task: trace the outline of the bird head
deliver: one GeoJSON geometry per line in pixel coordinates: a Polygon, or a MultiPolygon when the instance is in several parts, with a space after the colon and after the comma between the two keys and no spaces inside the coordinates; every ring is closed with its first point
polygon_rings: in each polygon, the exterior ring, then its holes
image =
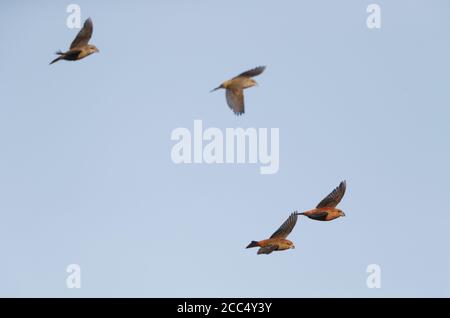
{"type": "Polygon", "coordinates": [[[258,86],[258,84],[255,80],[250,78],[248,82],[248,87],[246,84],[247,88],[249,87],[258,86]]]}
{"type": "Polygon", "coordinates": [[[98,48],[94,45],[89,45],[88,48],[88,50],[90,54],[94,53],[98,53],[99,52],[98,48]]]}
{"type": "Polygon", "coordinates": [[[345,217],[345,213],[341,210],[338,210],[339,214],[339,216],[344,217],[345,217]]]}

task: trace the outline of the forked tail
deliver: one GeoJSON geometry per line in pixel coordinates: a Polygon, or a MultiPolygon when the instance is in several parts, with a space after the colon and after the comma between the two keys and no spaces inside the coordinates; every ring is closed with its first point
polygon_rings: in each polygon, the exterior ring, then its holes
{"type": "Polygon", "coordinates": [[[219,89],[225,88],[224,87],[224,86],[222,83],[221,85],[211,90],[210,92],[213,92],[219,89]]]}
{"type": "Polygon", "coordinates": [[[56,58],[52,61],[51,60],[50,65],[62,59],[64,54],[63,52],[59,51],[58,51],[54,54],[60,55],[60,56],[56,58]]]}
{"type": "Polygon", "coordinates": [[[256,241],[251,241],[251,243],[245,248],[259,247],[259,243],[256,241]]]}

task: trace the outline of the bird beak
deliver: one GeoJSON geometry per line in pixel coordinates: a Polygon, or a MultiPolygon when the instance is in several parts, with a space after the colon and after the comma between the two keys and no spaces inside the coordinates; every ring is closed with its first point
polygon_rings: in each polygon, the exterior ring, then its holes
{"type": "Polygon", "coordinates": [[[290,248],[295,249],[295,245],[291,245],[293,246],[290,248]]]}
{"type": "Polygon", "coordinates": [[[342,216],[345,217],[346,216],[345,213],[342,213],[342,216]]]}
{"type": "Polygon", "coordinates": [[[97,54],[99,51],[99,49],[97,47],[96,50],[97,54]]]}

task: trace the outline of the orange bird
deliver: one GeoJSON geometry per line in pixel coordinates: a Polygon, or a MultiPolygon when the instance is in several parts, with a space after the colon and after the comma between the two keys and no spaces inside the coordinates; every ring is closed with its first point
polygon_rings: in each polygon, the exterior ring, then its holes
{"type": "Polygon", "coordinates": [[[342,181],[332,192],[319,203],[315,209],[299,213],[300,215],[304,215],[311,219],[322,221],[330,221],[342,216],[345,216],[345,213],[341,210],[336,208],[336,207],[342,199],[345,193],[346,189],[346,181],[342,181]]]}
{"type": "Polygon", "coordinates": [[[269,254],[275,251],[280,251],[295,248],[294,243],[286,239],[296,224],[298,216],[298,212],[293,212],[289,217],[280,227],[277,231],[274,232],[270,238],[265,240],[259,241],[253,241],[245,248],[260,247],[257,254],[269,254]]]}

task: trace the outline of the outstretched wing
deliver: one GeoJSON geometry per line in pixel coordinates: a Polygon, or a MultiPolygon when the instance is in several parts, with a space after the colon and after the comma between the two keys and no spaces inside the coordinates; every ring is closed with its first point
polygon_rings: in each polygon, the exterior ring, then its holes
{"type": "Polygon", "coordinates": [[[296,224],[298,217],[297,212],[293,212],[289,217],[280,227],[279,229],[272,234],[271,239],[275,238],[279,238],[284,239],[289,235],[296,224]]]}
{"type": "Polygon", "coordinates": [[[228,88],[230,89],[226,89],[226,98],[228,106],[233,110],[236,115],[241,115],[245,112],[244,107],[244,96],[243,89],[239,88],[228,88]]]}
{"type": "Polygon", "coordinates": [[[235,77],[235,78],[240,77],[253,77],[259,75],[264,71],[266,67],[264,66],[261,66],[254,68],[250,70],[244,72],[235,77]]]}
{"type": "Polygon", "coordinates": [[[346,189],[346,181],[342,181],[339,185],[339,186],[335,188],[332,192],[319,203],[316,208],[325,208],[323,207],[335,208],[340,201],[341,201],[345,193],[346,189]]]}
{"type": "Polygon", "coordinates": [[[82,28],[77,35],[73,41],[70,46],[70,49],[81,47],[87,45],[92,35],[93,31],[93,24],[91,18],[88,18],[84,23],[83,27],[82,28]]]}

